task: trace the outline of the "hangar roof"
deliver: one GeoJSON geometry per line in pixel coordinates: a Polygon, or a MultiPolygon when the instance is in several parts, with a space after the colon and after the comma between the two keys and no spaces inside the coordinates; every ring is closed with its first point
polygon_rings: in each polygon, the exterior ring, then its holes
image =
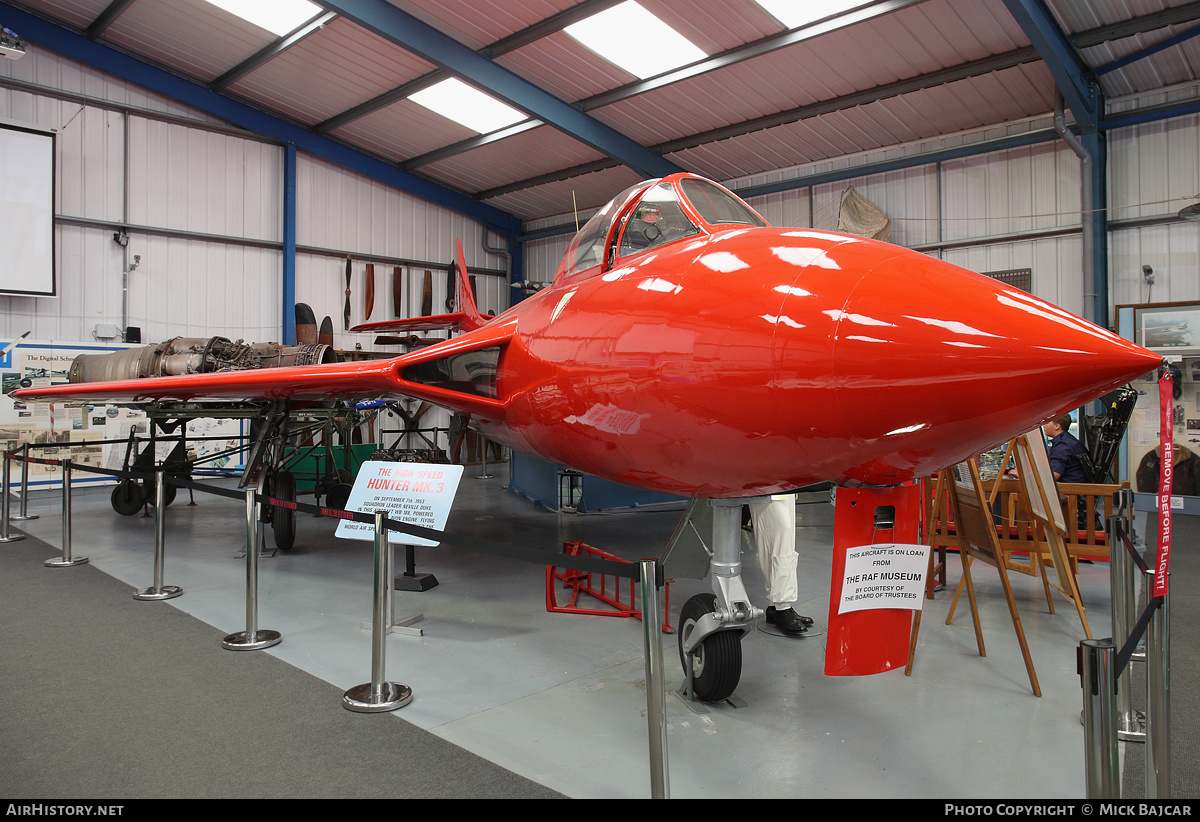
{"type": "MultiPolygon", "coordinates": [[[[1200,2],[1180,0],[876,0],[790,30],[754,0],[637,0],[708,56],[658,76],[639,78],[602,58],[565,32],[567,26],[617,5],[616,0],[321,0],[309,21],[279,36],[202,0],[0,0],[0,20],[30,42],[77,58],[99,47],[187,80],[198,91],[183,101],[200,109],[214,96],[263,112],[330,145],[355,150],[439,191],[527,221],[595,207],[636,180],[683,168],[722,181],[1048,113],[1060,87],[1074,121],[1104,130],[1114,124],[1105,108],[1114,98],[1195,81],[1200,71],[1200,2]],[[411,101],[413,92],[454,75],[519,109],[521,122],[488,134],[477,133],[411,101]],[[38,20],[27,34],[12,19],[38,20]]],[[[1173,107],[1200,106],[1200,100],[1182,100],[1173,107]]]]}

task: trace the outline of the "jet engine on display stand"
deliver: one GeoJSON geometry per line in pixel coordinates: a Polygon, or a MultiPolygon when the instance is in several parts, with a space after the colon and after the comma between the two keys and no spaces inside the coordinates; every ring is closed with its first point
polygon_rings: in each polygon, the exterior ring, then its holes
{"type": "Polygon", "coordinates": [[[276,343],[244,343],[241,339],[235,342],[223,337],[214,336],[209,338],[194,338],[176,337],[159,344],[133,348],[106,354],[87,354],[76,357],[69,372],[69,382],[75,383],[242,370],[331,363],[336,362],[338,356],[330,346],[321,344],[287,346],[276,343]]]}

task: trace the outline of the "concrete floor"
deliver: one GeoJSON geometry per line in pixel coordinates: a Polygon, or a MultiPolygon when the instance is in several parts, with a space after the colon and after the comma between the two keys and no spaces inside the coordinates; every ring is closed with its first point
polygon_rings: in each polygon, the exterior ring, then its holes
{"type": "MultiPolygon", "coordinates": [[[[798,506],[800,610],[818,621],[807,639],[788,639],[757,630],[743,641],[744,667],[737,694],[746,706],[715,705],[698,714],[673,692],[682,682],[674,635],[666,636],[669,787],[672,798],[722,797],[1082,798],[1085,794],[1081,690],[1076,672],[1076,646],[1083,633],[1073,608],[1060,598],[1050,615],[1038,579],[1010,574],[1043,694],[1032,694],[996,572],[982,567],[975,574],[987,655],[980,658],[965,600],[950,626],[945,624],[951,593],[926,601],[914,672],[893,671],[868,677],[826,677],[823,673],[832,540],[832,506],[814,503],[798,506]]],[[[423,614],[421,636],[394,634],[387,639],[386,677],[414,689],[413,702],[377,721],[407,721],[574,798],[650,797],[642,625],[631,619],[546,613],[544,567],[442,546],[418,551],[418,571],[434,573],[440,585],[429,591],[396,593],[397,615],[423,614]]],[[[345,690],[370,680],[372,584],[372,544],[335,539],[335,521],[300,514],[295,549],[260,561],[258,628],[281,632],[282,644],[263,650],[345,690]]],[[[493,479],[477,480],[478,467],[466,468],[451,517],[483,538],[546,550],[576,539],[630,559],[659,555],[681,513],[651,507],[618,513],[575,514],[549,511],[507,490],[507,467],[492,465],[493,479]]],[[[183,489],[168,511],[164,584],[182,586],[183,596],[145,608],[175,607],[230,634],[246,628],[243,503],[199,493],[194,506],[183,489]]],[[[110,488],[76,489],[73,499],[73,553],[136,589],[153,584],[154,517],[119,517],[109,505],[110,488]]],[[[1108,635],[1108,565],[1082,565],[1079,580],[1093,633],[1108,635]]],[[[13,525],[61,547],[61,493],[32,492],[28,511],[40,518],[13,525]]],[[[670,586],[671,625],[689,595],[709,590],[707,581],[679,580],[670,586]]],[[[748,592],[762,596],[762,580],[746,537],[745,574],[748,592]]],[[[950,591],[962,575],[957,556],[950,557],[950,591]]]]}

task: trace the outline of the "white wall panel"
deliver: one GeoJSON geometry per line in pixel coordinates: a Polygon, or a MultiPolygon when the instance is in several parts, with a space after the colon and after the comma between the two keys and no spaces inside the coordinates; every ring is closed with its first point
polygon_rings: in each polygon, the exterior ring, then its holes
{"type": "Polygon", "coordinates": [[[282,292],[281,251],[158,236],[132,235],[128,251],[141,255],[141,263],[129,276],[129,324],[142,328],[142,341],[155,342],[177,336],[223,336],[250,341],[279,340],[281,324],[280,296],[282,292]]]}
{"type": "MultiPolygon", "coordinates": [[[[0,60],[0,76],[88,97],[84,100],[61,99],[34,91],[0,87],[0,117],[57,129],[56,212],[61,217],[117,224],[123,222],[126,181],[125,139],[130,138],[129,224],[279,242],[282,228],[282,148],[261,142],[153,120],[109,107],[113,105],[191,117],[201,124],[213,121],[183,107],[35,48],[21,61],[0,60]]],[[[129,234],[128,259],[140,254],[142,262],[130,273],[128,325],[141,327],[143,341],[154,342],[177,335],[219,335],[256,341],[280,339],[281,251],[135,232],[129,234]]],[[[58,223],[56,232],[59,298],[0,298],[0,335],[11,337],[28,330],[39,339],[91,340],[96,324],[122,325],[122,273],[126,258],[109,227],[58,223]]]]}
{"type": "Polygon", "coordinates": [[[131,116],[129,123],[129,221],[135,225],[146,225],[216,235],[281,242],[283,149],[277,146],[159,121],[131,116]]]}
{"type": "Polygon", "coordinates": [[[0,60],[0,76],[89,97],[115,104],[169,114],[184,116],[200,121],[215,123],[220,121],[141,88],[83,66],[67,58],[30,46],[26,55],[19,60],[0,60]]]}
{"type": "MultiPolygon", "coordinates": [[[[333,318],[336,347],[353,348],[356,342],[369,349],[375,335],[351,334],[344,331],[345,257],[333,256],[332,252],[351,256],[351,326],[365,322],[364,293],[367,263],[375,264],[375,299],[371,322],[392,318],[392,260],[421,260],[431,263],[435,313],[445,312],[446,270],[452,260],[456,241],[461,240],[468,268],[507,270],[507,257],[484,251],[481,225],[472,220],[336,166],[302,154],[297,158],[297,246],[331,253],[298,253],[296,269],[296,300],[311,306],[319,323],[326,314],[333,318]]],[[[505,277],[485,275],[476,277],[479,310],[500,313],[509,306],[511,298],[505,277]]],[[[408,317],[420,312],[425,266],[405,267],[406,293],[403,304],[408,317]]],[[[493,247],[500,242],[493,234],[487,240],[493,247]]]]}
{"type": "Polygon", "coordinates": [[[1170,224],[1150,226],[1114,233],[1112,237],[1110,263],[1110,282],[1114,305],[1192,301],[1200,301],[1200,224],[1178,222],[1170,224]],[[1146,284],[1142,272],[1142,265],[1151,265],[1156,283],[1151,287],[1146,284]]]}
{"type": "Polygon", "coordinates": [[[357,255],[425,260],[449,265],[455,240],[462,239],[468,267],[502,268],[501,258],[485,253],[481,247],[481,228],[475,221],[341,168],[306,155],[299,155],[297,165],[297,243],[301,246],[350,251],[357,255]]]}

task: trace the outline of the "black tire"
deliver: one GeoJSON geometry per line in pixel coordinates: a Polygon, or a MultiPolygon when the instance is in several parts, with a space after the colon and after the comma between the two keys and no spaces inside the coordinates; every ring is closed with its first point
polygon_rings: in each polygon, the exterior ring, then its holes
{"type": "Polygon", "coordinates": [[[122,479],[114,489],[111,496],[111,503],[114,510],[122,516],[131,516],[137,514],[143,506],[145,499],[141,485],[130,479],[122,479]]]}
{"type": "MultiPolygon", "coordinates": [[[[739,632],[731,630],[721,630],[709,635],[694,649],[692,657],[693,693],[697,699],[706,702],[723,700],[731,696],[739,683],[742,664],[741,637],[739,632]]],[[[678,638],[680,659],[686,676],[688,660],[683,648],[686,641],[700,618],[716,610],[716,596],[712,594],[698,594],[688,600],[680,611],[678,638]]]]}
{"type": "MultiPolygon", "coordinates": [[[[142,488],[145,501],[153,507],[156,503],[155,486],[156,480],[145,480],[142,488]]],[[[164,489],[164,502],[166,506],[169,506],[175,498],[177,493],[177,487],[167,482],[164,489]]]]}
{"type": "MultiPolygon", "coordinates": [[[[280,551],[287,552],[294,546],[296,531],[296,510],[273,506],[272,521],[275,545],[280,551]]],[[[287,471],[280,471],[276,474],[273,486],[273,498],[291,502],[296,502],[296,485],[294,475],[287,471]]]]}
{"type": "Polygon", "coordinates": [[[353,486],[348,483],[337,483],[330,487],[326,496],[326,505],[328,508],[344,510],[352,491],[353,486]]]}

